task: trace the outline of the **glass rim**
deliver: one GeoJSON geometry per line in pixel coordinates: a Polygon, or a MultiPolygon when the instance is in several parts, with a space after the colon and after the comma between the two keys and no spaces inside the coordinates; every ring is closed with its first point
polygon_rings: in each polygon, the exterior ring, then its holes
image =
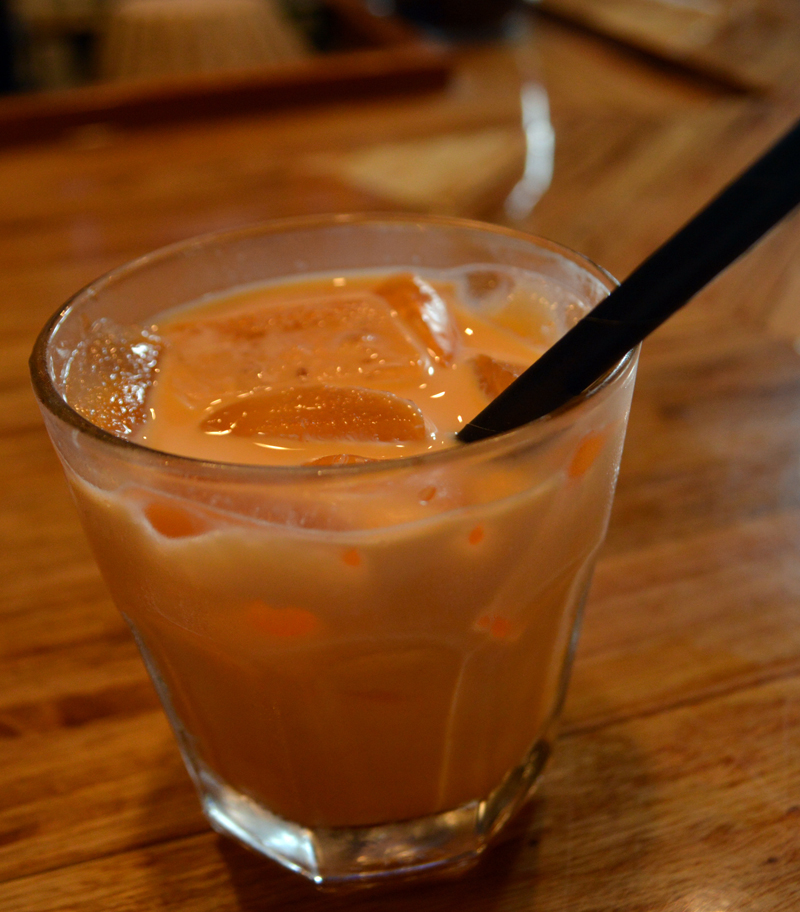
{"type": "Polygon", "coordinates": [[[473,442],[409,456],[400,456],[363,463],[325,466],[313,465],[278,465],[213,461],[159,450],[107,431],[77,412],[60,393],[46,364],[51,338],[82,298],[100,293],[104,287],[154,263],[219,243],[294,231],[330,228],[340,225],[421,225],[490,234],[520,241],[571,261],[602,282],[610,291],[619,284],[612,274],[588,257],[564,245],[525,231],[466,218],[410,213],[387,213],[375,212],[303,216],[274,219],[237,228],[210,232],[163,246],[107,271],[70,296],[46,322],[36,339],[29,361],[33,389],[39,402],[50,414],[75,430],[103,444],[116,448],[119,453],[157,462],[161,469],[189,469],[194,476],[225,474],[227,481],[231,476],[249,475],[287,479],[299,477],[339,477],[399,471],[464,459],[466,453],[489,455],[494,449],[499,453],[532,444],[582,407],[585,403],[610,387],[632,367],[639,345],[629,351],[602,377],[585,390],[554,411],[510,430],[473,442]]]}

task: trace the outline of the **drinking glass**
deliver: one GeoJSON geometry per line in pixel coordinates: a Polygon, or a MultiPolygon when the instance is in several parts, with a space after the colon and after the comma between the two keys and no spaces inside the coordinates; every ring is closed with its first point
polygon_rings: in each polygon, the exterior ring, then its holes
{"type": "MultiPolygon", "coordinates": [[[[587,259],[556,244],[509,229],[452,219],[396,215],[323,217],[279,222],[193,239],[150,254],[99,279],[69,300],[43,329],[30,360],[35,391],[104,579],[132,631],[165,710],[209,821],[215,828],[326,887],[467,868],[530,795],[550,752],[575,646],[578,622],[609,516],[634,382],[637,352],[631,352],[595,386],[555,414],[490,439],[409,458],[342,466],[263,466],[214,463],[152,450],[93,425],[72,406],[83,385],[73,355],[96,326],[148,326],[158,313],[244,286],[323,273],[466,269],[479,290],[465,306],[484,311],[504,276],[524,274],[531,315],[553,307],[568,321],[576,319],[615,286],[610,276],[587,259]]],[[[90,370],[103,370],[114,352],[100,351],[90,370]]]]}

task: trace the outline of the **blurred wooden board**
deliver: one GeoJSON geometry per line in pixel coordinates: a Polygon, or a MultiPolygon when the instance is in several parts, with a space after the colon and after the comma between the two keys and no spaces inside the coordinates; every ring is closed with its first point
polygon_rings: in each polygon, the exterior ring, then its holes
{"type": "Polygon", "coordinates": [[[310,169],[334,175],[344,183],[385,199],[393,206],[424,212],[455,215],[476,215],[498,209],[523,173],[525,158],[525,135],[519,127],[500,126],[474,131],[454,133],[447,136],[378,144],[362,149],[313,157],[307,161],[310,169]]]}
{"type": "Polygon", "coordinates": [[[800,27],[795,0],[693,0],[689,2],[674,0],[538,0],[541,10],[577,24],[672,63],[678,64],[706,77],[742,90],[768,91],[775,88],[795,66],[800,50],[800,27]]]}

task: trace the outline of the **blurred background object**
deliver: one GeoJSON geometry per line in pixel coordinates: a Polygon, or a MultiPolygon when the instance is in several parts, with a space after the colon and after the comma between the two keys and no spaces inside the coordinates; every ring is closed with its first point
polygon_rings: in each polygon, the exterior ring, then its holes
{"type": "Polygon", "coordinates": [[[14,67],[14,49],[13,22],[5,0],[0,0],[0,94],[14,91],[17,85],[14,67]]]}
{"type": "Polygon", "coordinates": [[[453,35],[476,35],[485,34],[499,27],[507,14],[518,4],[518,0],[394,0],[393,7],[395,12],[419,24],[429,26],[453,35]]]}
{"type": "MultiPolygon", "coordinates": [[[[145,42],[136,28],[108,54],[107,78],[102,82],[96,77],[95,58],[88,50],[80,57],[90,71],[82,80],[75,75],[78,67],[49,67],[49,78],[27,80],[24,87],[58,91],[30,91],[0,102],[0,146],[54,138],[88,127],[93,131],[136,129],[157,124],[174,125],[200,119],[227,118],[340,100],[440,90],[448,81],[453,65],[454,53],[444,44],[426,39],[419,30],[397,17],[374,15],[362,0],[285,0],[286,16],[278,14],[278,0],[200,0],[154,0],[111,7],[98,0],[107,13],[95,18],[93,47],[110,41],[105,29],[115,9],[132,8],[187,13],[178,17],[180,27],[144,28],[145,42]],[[246,29],[223,20],[238,8],[253,27],[246,29]],[[262,61],[253,63],[253,46],[262,61]],[[276,37],[275,21],[279,23],[282,39],[276,37]],[[265,23],[271,37],[263,37],[265,23]]],[[[32,43],[21,43],[18,70],[34,73],[32,43]]],[[[31,36],[33,19],[17,20],[31,36]]],[[[70,60],[67,53],[53,59],[70,60]]]]}
{"type": "Polygon", "coordinates": [[[513,224],[523,223],[549,188],[553,177],[555,152],[555,134],[550,115],[550,103],[538,51],[538,44],[532,16],[520,13],[507,18],[506,43],[519,77],[521,126],[525,150],[522,175],[504,200],[504,215],[513,224]]]}
{"type": "Polygon", "coordinates": [[[419,31],[396,16],[376,15],[365,0],[0,0],[0,37],[2,77],[0,91],[19,89],[31,91],[72,88],[102,81],[168,77],[183,74],[233,71],[308,59],[313,56],[377,47],[397,46],[419,41],[419,31]]]}
{"type": "Polygon", "coordinates": [[[102,81],[157,77],[169,75],[220,71],[259,66],[298,59],[309,54],[310,50],[274,0],[117,0],[108,11],[107,22],[101,43],[99,74],[102,81]]]}
{"type": "Polygon", "coordinates": [[[12,23],[11,33],[14,40],[13,59],[16,87],[27,90],[71,87],[82,84],[94,77],[94,50],[105,7],[105,0],[6,0],[12,23]]]}

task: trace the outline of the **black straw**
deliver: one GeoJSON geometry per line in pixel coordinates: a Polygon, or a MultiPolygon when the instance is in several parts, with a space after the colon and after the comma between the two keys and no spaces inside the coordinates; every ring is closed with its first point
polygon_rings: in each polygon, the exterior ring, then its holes
{"type": "Polygon", "coordinates": [[[632,349],[748,249],[800,203],[800,121],[778,143],[714,199],[684,227],[642,263],[636,270],[458,433],[458,438],[466,443],[516,428],[558,409],[598,380],[632,349]]]}

